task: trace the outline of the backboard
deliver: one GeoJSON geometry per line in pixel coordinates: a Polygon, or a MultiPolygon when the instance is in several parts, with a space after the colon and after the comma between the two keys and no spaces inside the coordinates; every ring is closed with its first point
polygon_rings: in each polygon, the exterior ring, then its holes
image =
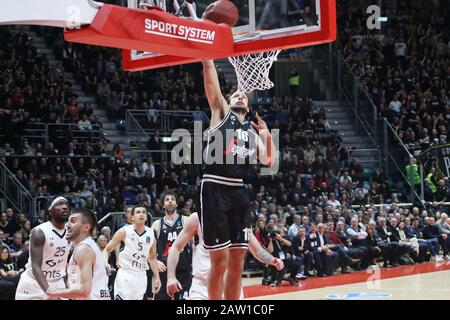
{"type": "MultiPolygon", "coordinates": [[[[314,45],[334,41],[336,37],[336,5],[335,0],[230,0],[237,6],[240,15],[237,25],[233,28],[234,44],[234,55],[241,55],[251,53],[268,51],[314,45]]],[[[199,59],[180,56],[171,56],[148,52],[142,52],[134,50],[123,50],[123,68],[128,71],[137,71],[200,61],[199,59]]],[[[207,6],[217,0],[199,0],[179,11],[189,19],[196,19],[196,16],[201,17],[207,6]]],[[[174,13],[184,1],[149,0],[154,4],[158,5],[168,12],[174,13]]],[[[128,0],[128,7],[137,9],[141,0],[128,0]]],[[[184,48],[180,48],[181,56],[184,48]]]]}

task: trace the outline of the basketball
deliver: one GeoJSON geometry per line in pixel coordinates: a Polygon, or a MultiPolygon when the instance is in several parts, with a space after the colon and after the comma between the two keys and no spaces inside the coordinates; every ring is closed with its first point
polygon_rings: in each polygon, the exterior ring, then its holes
{"type": "Polygon", "coordinates": [[[237,8],[231,1],[227,0],[219,0],[209,5],[206,9],[202,18],[210,20],[216,23],[223,23],[227,24],[231,27],[235,26],[237,22],[239,17],[239,13],[237,8]]]}

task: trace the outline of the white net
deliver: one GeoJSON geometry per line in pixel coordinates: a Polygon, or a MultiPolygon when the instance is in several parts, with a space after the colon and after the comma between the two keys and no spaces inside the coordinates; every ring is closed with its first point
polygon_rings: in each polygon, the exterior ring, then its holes
{"type": "Polygon", "coordinates": [[[229,57],[229,61],[233,66],[236,72],[238,83],[238,90],[242,92],[249,93],[253,92],[255,90],[266,90],[271,88],[275,85],[273,83],[269,78],[269,73],[274,61],[276,60],[281,50],[267,52],[250,54],[241,56],[229,57]]]}

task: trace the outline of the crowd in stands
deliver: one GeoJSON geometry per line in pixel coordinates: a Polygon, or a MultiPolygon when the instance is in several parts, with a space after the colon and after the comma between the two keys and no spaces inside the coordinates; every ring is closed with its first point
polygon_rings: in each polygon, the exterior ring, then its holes
{"type": "MultiPolygon", "coordinates": [[[[25,34],[3,26],[0,30],[0,42],[7,44],[0,49],[0,132],[3,138],[0,159],[34,196],[67,195],[72,207],[83,206],[95,211],[99,220],[109,212],[122,212],[127,205],[141,205],[147,207],[153,219],[164,216],[161,199],[166,192],[175,191],[179,198],[179,212],[188,215],[197,210],[195,198],[199,179],[198,172],[188,165],[174,166],[171,161],[154,154],[144,159],[126,159],[119,145],[108,151],[104,137],[94,144],[88,141],[81,143],[68,134],[65,141],[50,141],[46,146],[20,138],[26,125],[33,123],[69,123],[89,132],[94,124],[102,126],[89,104],[79,105],[71,83],[65,79],[65,72],[71,72],[86,93],[96,98],[98,107],[107,110],[110,119],[122,119],[127,109],[162,110],[209,111],[203,88],[200,64],[180,66],[149,72],[127,73],[122,71],[120,53],[113,49],[65,43],[56,54],[64,63],[50,66],[46,57],[37,55],[31,39],[25,34]]],[[[271,268],[265,268],[264,284],[279,285],[287,272],[290,283],[312,275],[327,276],[338,270],[343,273],[364,269],[380,261],[384,267],[427,261],[438,261],[449,258],[450,227],[445,207],[398,207],[403,197],[391,192],[389,182],[379,169],[368,176],[356,158],[348,159],[349,146],[343,144],[338,133],[330,130],[325,109],[317,110],[309,97],[274,97],[269,104],[253,104],[253,111],[257,111],[270,127],[280,129],[280,171],[274,176],[260,176],[258,168],[254,167],[245,179],[252,199],[252,221],[256,237],[271,253],[285,260],[286,269],[281,273],[271,268]]],[[[447,9],[431,11],[427,1],[417,7],[398,6],[398,14],[386,28],[385,36],[368,32],[357,3],[352,3],[340,8],[340,45],[348,62],[378,106],[380,114],[388,117],[412,152],[434,143],[447,141],[447,121],[450,117],[449,106],[448,26],[442,23],[448,15],[447,9]]],[[[47,220],[42,210],[37,217],[7,209],[0,217],[0,245],[6,245],[17,263],[27,252],[27,240],[32,227],[47,220]]],[[[20,271],[20,266],[11,267],[10,259],[0,251],[2,262],[0,269],[20,271]]],[[[149,149],[156,150],[163,144],[157,132],[147,144],[149,149]]],[[[228,94],[236,88],[220,75],[221,92],[228,94]]],[[[53,30],[39,27],[39,33],[52,41],[59,35],[53,30]]],[[[447,196],[449,187],[445,184],[440,190],[447,196]]],[[[1,274],[1,279],[16,276],[13,271],[10,275],[1,274]]],[[[247,266],[253,263],[249,258],[247,266]]]]}
{"type": "Polygon", "coordinates": [[[381,24],[381,30],[369,29],[366,24],[368,16],[366,12],[367,6],[366,1],[346,1],[338,6],[339,26],[338,44],[349,66],[377,107],[380,116],[387,118],[411,153],[416,155],[433,145],[445,144],[449,142],[450,101],[450,28],[449,24],[450,14],[445,1],[382,1],[383,14],[388,17],[388,21],[381,24]]]}
{"type": "MultiPolygon", "coordinates": [[[[347,63],[369,97],[378,108],[379,118],[386,117],[411,154],[417,156],[433,146],[448,144],[449,140],[450,110],[450,40],[449,11],[444,1],[382,1],[383,14],[389,17],[387,22],[381,23],[381,30],[369,29],[366,24],[368,16],[366,12],[367,4],[364,0],[338,3],[339,29],[338,45],[347,63]]],[[[424,176],[425,180],[424,195],[426,201],[446,201],[448,191],[448,181],[436,165],[425,168],[424,176]]],[[[420,190],[419,163],[412,168],[407,167],[406,174],[414,170],[414,182],[416,191],[420,190]]]]}

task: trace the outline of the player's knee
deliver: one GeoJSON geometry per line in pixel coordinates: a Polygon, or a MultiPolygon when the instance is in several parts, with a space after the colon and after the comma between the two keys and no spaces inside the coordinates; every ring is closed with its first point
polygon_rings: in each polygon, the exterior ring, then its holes
{"type": "Polygon", "coordinates": [[[242,272],[244,265],[244,259],[234,258],[230,258],[228,264],[228,272],[242,272]]]}
{"type": "Polygon", "coordinates": [[[220,259],[216,260],[212,260],[211,263],[211,273],[214,274],[215,272],[224,273],[227,268],[228,265],[226,260],[224,259],[220,260],[220,259]]]}

